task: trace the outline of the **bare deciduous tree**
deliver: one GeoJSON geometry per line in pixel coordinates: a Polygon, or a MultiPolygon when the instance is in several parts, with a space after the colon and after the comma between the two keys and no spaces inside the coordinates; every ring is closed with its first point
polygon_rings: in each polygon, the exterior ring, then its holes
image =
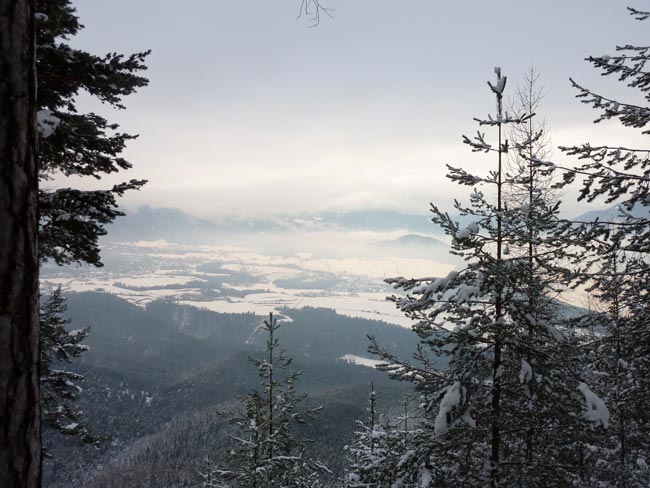
{"type": "Polygon", "coordinates": [[[321,4],[320,0],[301,0],[300,5],[300,10],[298,18],[306,18],[312,22],[311,27],[319,25],[322,14],[332,18],[333,9],[326,7],[321,4]]]}

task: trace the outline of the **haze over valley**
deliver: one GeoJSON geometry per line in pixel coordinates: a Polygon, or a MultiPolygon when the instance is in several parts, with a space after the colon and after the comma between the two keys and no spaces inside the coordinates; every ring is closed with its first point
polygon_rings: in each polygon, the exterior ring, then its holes
{"type": "Polygon", "coordinates": [[[377,212],[309,217],[276,221],[233,221],[217,224],[193,217],[177,210],[145,207],[116,221],[103,243],[103,268],[45,266],[41,276],[44,289],[61,286],[64,291],[100,291],[113,294],[141,306],[159,298],[227,313],[253,313],[262,316],[285,309],[308,307],[331,308],[344,315],[379,320],[410,327],[411,322],[385,298],[394,291],[382,282],[384,278],[400,276],[444,276],[461,261],[448,253],[449,247],[441,237],[416,233],[436,229],[425,215],[401,215],[397,213],[377,212]]]}

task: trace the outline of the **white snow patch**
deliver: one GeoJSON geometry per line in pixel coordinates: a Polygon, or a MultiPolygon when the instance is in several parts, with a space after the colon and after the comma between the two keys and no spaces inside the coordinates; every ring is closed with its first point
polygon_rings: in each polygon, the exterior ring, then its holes
{"type": "Polygon", "coordinates": [[[382,361],[367,358],[351,354],[346,354],[346,355],[339,357],[338,360],[348,363],[369,367],[374,369],[378,365],[383,364],[382,361]]]}
{"type": "Polygon", "coordinates": [[[61,121],[58,117],[55,116],[53,111],[48,109],[44,109],[37,112],[37,130],[41,137],[46,138],[52,135],[58,127],[61,121]]]}
{"type": "Polygon", "coordinates": [[[431,485],[432,481],[432,476],[429,470],[425,467],[421,467],[420,470],[420,488],[427,488],[431,485]]]}
{"type": "Polygon", "coordinates": [[[545,324],[545,326],[547,330],[552,337],[556,342],[564,342],[565,338],[561,331],[549,324],[545,324]]]}
{"type": "Polygon", "coordinates": [[[578,390],[582,393],[585,399],[585,406],[584,417],[588,420],[596,424],[601,424],[604,428],[608,428],[610,415],[606,405],[603,400],[593,393],[585,383],[580,383],[578,386],[578,390]]]}
{"type": "Polygon", "coordinates": [[[494,71],[497,76],[497,83],[495,87],[492,87],[495,92],[499,94],[502,94],[505,88],[507,77],[501,76],[501,69],[500,67],[496,67],[495,66],[494,71]]]}
{"type": "Polygon", "coordinates": [[[447,276],[448,277],[442,278],[438,278],[433,281],[425,288],[425,292],[437,292],[443,290],[448,287],[449,283],[454,280],[455,280],[459,273],[455,271],[450,271],[447,276]]]}
{"type": "Polygon", "coordinates": [[[477,234],[479,230],[478,222],[471,222],[467,227],[458,230],[455,234],[455,240],[461,240],[469,238],[472,234],[477,234]]]}
{"type": "Polygon", "coordinates": [[[533,378],[533,373],[532,368],[526,360],[522,358],[521,361],[521,367],[520,371],[519,376],[520,383],[525,383],[529,381],[533,378]]]}
{"type": "Polygon", "coordinates": [[[447,391],[443,397],[439,407],[439,411],[435,419],[434,430],[437,436],[443,435],[448,432],[450,425],[451,411],[460,404],[461,396],[461,385],[459,381],[456,381],[453,385],[447,387],[447,391]]]}
{"type": "Polygon", "coordinates": [[[467,425],[472,428],[476,428],[476,421],[471,415],[467,410],[460,419],[467,425]]]}
{"type": "Polygon", "coordinates": [[[454,298],[457,303],[464,303],[469,302],[470,298],[479,296],[480,292],[480,288],[477,286],[467,285],[461,284],[454,298]]]}

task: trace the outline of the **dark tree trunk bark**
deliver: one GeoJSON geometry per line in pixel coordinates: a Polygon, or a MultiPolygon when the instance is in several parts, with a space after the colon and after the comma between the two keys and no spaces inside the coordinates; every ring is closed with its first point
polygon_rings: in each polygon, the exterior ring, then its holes
{"type": "Polygon", "coordinates": [[[37,140],[35,118],[36,96],[34,0],[0,0],[0,487],[33,488],[41,485],[41,460],[38,369],[39,365],[37,215],[38,176],[37,171],[37,140]]]}

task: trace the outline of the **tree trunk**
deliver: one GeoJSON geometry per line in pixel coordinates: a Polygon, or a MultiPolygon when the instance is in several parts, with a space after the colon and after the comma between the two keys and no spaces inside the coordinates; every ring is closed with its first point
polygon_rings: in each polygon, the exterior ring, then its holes
{"type": "Polygon", "coordinates": [[[38,378],[39,351],[38,309],[37,200],[38,185],[36,152],[37,142],[35,118],[36,96],[34,0],[0,0],[0,487],[29,488],[41,486],[41,457],[38,378]]]}
{"type": "MultiPolygon", "coordinates": [[[[502,285],[499,283],[495,299],[495,332],[494,347],[491,413],[491,466],[490,475],[492,488],[496,488],[499,484],[501,441],[500,427],[501,419],[501,393],[502,387],[500,374],[502,346],[500,323],[503,313],[502,285]]],[[[502,139],[502,124],[498,123],[498,143],[497,202],[497,257],[496,255],[498,278],[500,282],[501,276],[503,238],[502,219],[502,154],[503,150],[502,139]]],[[[498,116],[502,117],[502,107],[501,95],[497,93],[498,116]]]]}

